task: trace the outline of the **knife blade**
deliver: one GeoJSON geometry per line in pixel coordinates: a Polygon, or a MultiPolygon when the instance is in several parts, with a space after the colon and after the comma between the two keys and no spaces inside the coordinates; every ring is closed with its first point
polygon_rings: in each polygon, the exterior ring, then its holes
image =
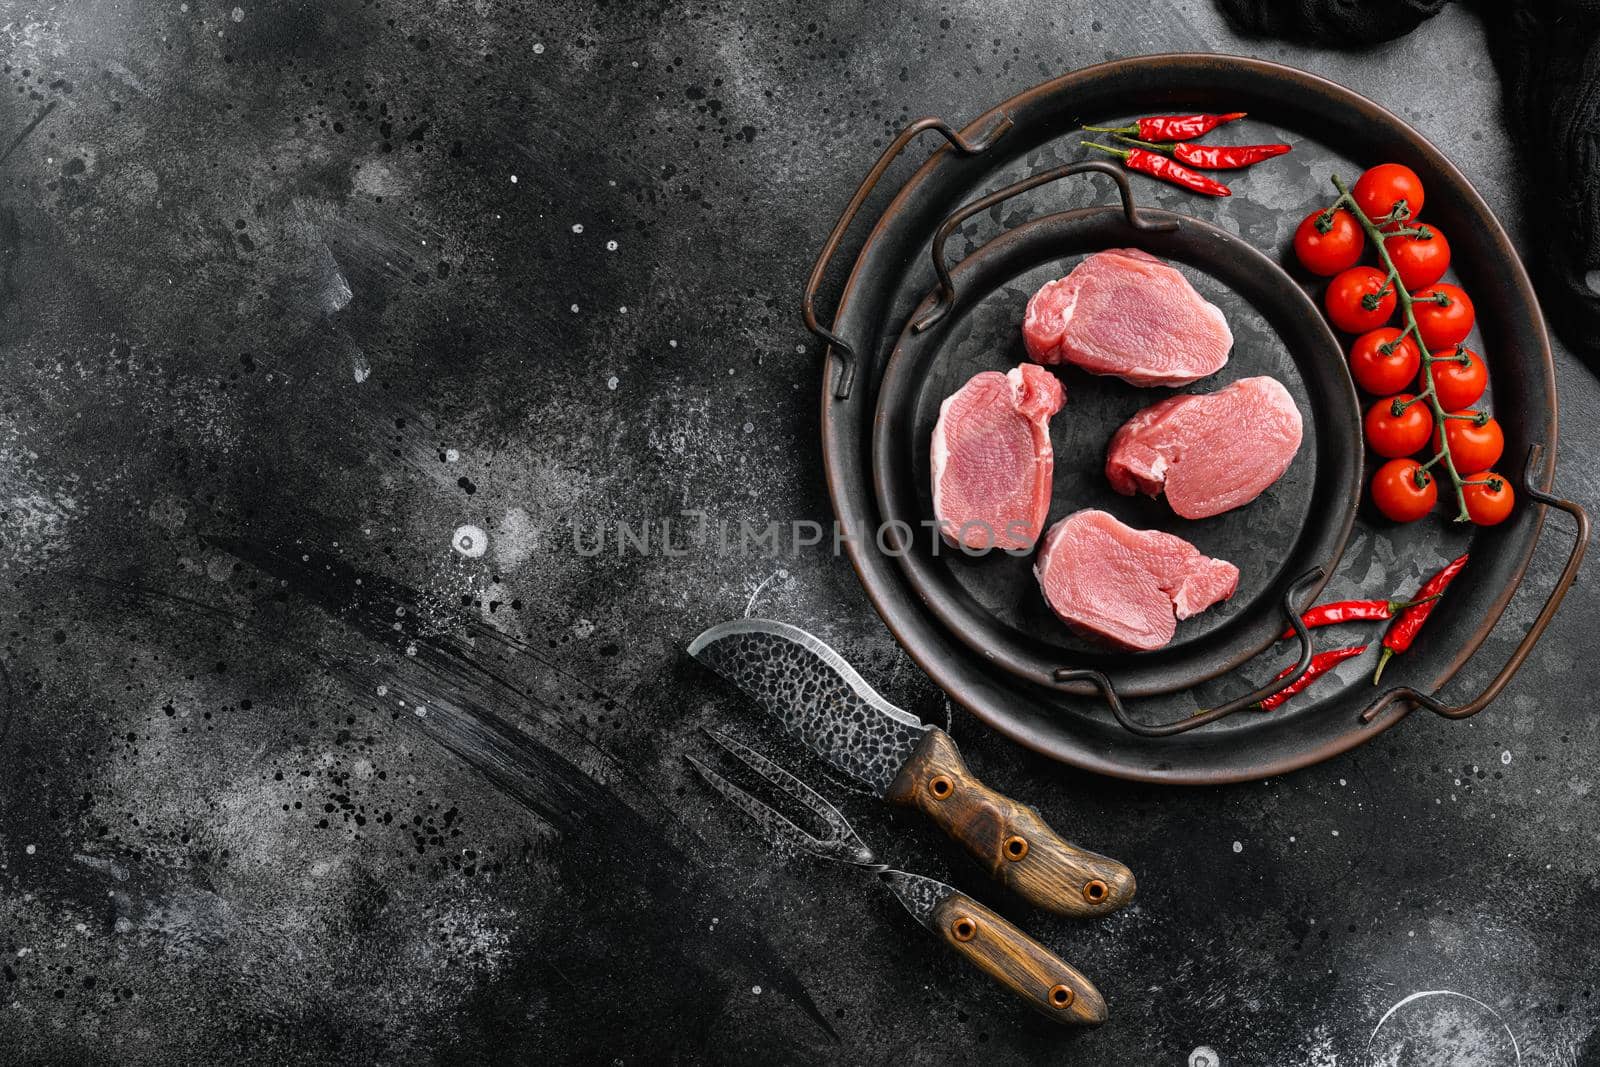
{"type": "Polygon", "coordinates": [[[798,627],[767,619],[738,619],[717,625],[700,634],[689,646],[689,653],[744,691],[825,762],[888,802],[918,809],[969,852],[995,878],[1034,905],[1059,914],[1084,917],[1105,915],[1127,904],[1137,890],[1133,874],[1117,860],[1076,847],[1056,834],[1036,811],[990,788],[969,771],[950,735],[883,699],[830,645],[798,627]]]}

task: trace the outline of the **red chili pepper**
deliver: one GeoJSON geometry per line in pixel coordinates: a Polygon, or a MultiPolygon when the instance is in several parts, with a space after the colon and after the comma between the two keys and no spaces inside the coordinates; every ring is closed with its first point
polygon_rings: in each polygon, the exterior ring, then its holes
{"type": "Polygon", "coordinates": [[[1286,144],[1269,144],[1234,146],[1179,143],[1157,144],[1119,135],[1120,140],[1147,150],[1169,154],[1180,163],[1203,169],[1243,169],[1265,160],[1288,153],[1292,147],[1286,144]]]}
{"type": "MultiPolygon", "coordinates": [[[[1272,710],[1306,688],[1315,680],[1339,663],[1364,653],[1368,646],[1362,645],[1326,651],[1313,656],[1305,672],[1283,689],[1259,702],[1261,710],[1272,710]]],[[[1291,665],[1277,675],[1275,679],[1282,679],[1294,671],[1296,665],[1291,665]]]]}
{"type": "Polygon", "coordinates": [[[1421,628],[1436,606],[1439,599],[1467,563],[1469,556],[1464,554],[1447,565],[1422,585],[1413,599],[1418,602],[1398,615],[1388,628],[1383,639],[1384,648],[1373,677],[1373,685],[1377,684],[1385,666],[1392,656],[1408,651],[1421,628]]]}
{"type": "MultiPolygon", "coordinates": [[[[1396,612],[1418,605],[1421,601],[1353,600],[1326,603],[1307,610],[1301,617],[1303,623],[1309,629],[1355,621],[1387,620],[1393,617],[1396,612]]],[[[1296,631],[1291,627],[1280,636],[1280,641],[1294,636],[1296,631]]]]}
{"type": "Polygon", "coordinates": [[[1183,141],[1192,140],[1206,134],[1220,125],[1243,118],[1246,112],[1219,114],[1194,114],[1144,117],[1137,120],[1135,125],[1115,128],[1085,126],[1084,129],[1098,132],[1134,135],[1146,141],[1183,141]]]}
{"type": "Polygon", "coordinates": [[[1225,185],[1190,169],[1162,155],[1139,148],[1124,150],[1085,141],[1081,144],[1118,156],[1130,170],[1146,173],[1165,181],[1202,194],[1222,197],[1231,196],[1231,190],[1225,185]]]}

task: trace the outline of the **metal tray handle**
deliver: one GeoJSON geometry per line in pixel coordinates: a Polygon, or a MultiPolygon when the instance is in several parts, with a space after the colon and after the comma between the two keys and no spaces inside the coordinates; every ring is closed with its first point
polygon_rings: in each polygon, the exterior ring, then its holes
{"type": "Polygon", "coordinates": [[[823,358],[826,364],[829,353],[837,358],[841,368],[833,393],[836,399],[846,399],[851,393],[855,376],[856,356],[854,347],[818,321],[814,304],[827,267],[863,204],[873,191],[885,172],[911,141],[924,131],[933,130],[942,135],[956,151],[964,155],[976,155],[992,147],[1013,125],[1009,115],[1002,117],[980,137],[969,140],[938,117],[924,117],[909,123],[885,150],[863,180],[831,231],[814,264],[803,294],[802,315],[806,328],[830,347],[823,358]]]}
{"type": "MultiPolygon", "coordinates": [[[[1522,491],[1525,497],[1544,507],[1558,508],[1572,516],[1576,523],[1575,540],[1566,564],[1537,618],[1497,674],[1474,699],[1458,705],[1446,704],[1433,695],[1423,693],[1410,686],[1395,686],[1380,694],[1360,715],[1361,722],[1370,723],[1388,708],[1402,701],[1425,708],[1446,718],[1461,719],[1477,714],[1495,700],[1517,672],[1556,614],[1566,594],[1574,583],[1586,552],[1590,534],[1590,523],[1586,511],[1576,502],[1558,498],[1539,488],[1535,483],[1535,469],[1543,454],[1544,446],[1536,444],[1530,448],[1524,474],[1522,491]]],[[[1402,717],[1412,709],[1405,707],[1398,714],[1402,717]]]]}
{"type": "Polygon", "coordinates": [[[1058,686],[1086,680],[1094,684],[1106,702],[1113,716],[1124,729],[1143,737],[1165,737],[1187,732],[1236,713],[1275,695],[1295,682],[1309,668],[1314,651],[1311,635],[1302,618],[1304,607],[1296,607],[1301,591],[1324,578],[1325,569],[1319,566],[1305,573],[1295,580],[1285,592],[1282,604],[1284,614],[1299,643],[1300,653],[1296,666],[1251,692],[1232,699],[1221,705],[1160,724],[1141,723],[1130,716],[1111,679],[1101,671],[1090,668],[1060,668],[1054,674],[1058,686]]]}
{"type": "Polygon", "coordinates": [[[1163,232],[1178,228],[1174,219],[1150,220],[1140,214],[1124,169],[1104,161],[1092,160],[1068,164],[1030,176],[971,203],[951,215],[938,227],[932,245],[932,261],[940,283],[940,294],[935,304],[912,325],[913,332],[921,333],[943,319],[955,302],[956,290],[944,253],[947,241],[957,228],[971,217],[1031,189],[1069,176],[1093,172],[1111,177],[1117,185],[1127,223],[1136,230],[1163,232]]]}

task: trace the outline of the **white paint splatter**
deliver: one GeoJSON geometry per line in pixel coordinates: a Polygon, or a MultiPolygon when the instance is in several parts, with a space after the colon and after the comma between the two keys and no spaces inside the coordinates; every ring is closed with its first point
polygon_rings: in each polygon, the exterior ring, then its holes
{"type": "Polygon", "coordinates": [[[571,228],[571,231],[575,234],[582,234],[584,231],[584,226],[580,223],[574,223],[571,228]]]}
{"type": "Polygon", "coordinates": [[[502,569],[509,570],[528,560],[537,549],[539,536],[538,528],[529,513],[521,507],[513,507],[502,519],[498,525],[493,543],[497,563],[502,569]]]}
{"type": "Polygon", "coordinates": [[[1242,842],[1235,840],[1232,844],[1232,851],[1237,854],[1243,852],[1243,846],[1242,842]]]}
{"type": "Polygon", "coordinates": [[[454,529],[451,538],[451,543],[455,551],[468,558],[477,558],[483,556],[488,547],[488,538],[485,532],[477,525],[465,524],[454,529]]]}

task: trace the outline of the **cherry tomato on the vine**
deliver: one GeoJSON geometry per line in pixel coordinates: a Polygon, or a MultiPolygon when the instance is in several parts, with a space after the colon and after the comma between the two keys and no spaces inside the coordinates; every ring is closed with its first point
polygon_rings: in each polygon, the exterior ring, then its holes
{"type": "Polygon", "coordinates": [[[1433,226],[1424,225],[1419,227],[1421,234],[1388,236],[1384,242],[1385,248],[1399,275],[1402,284],[1409,292],[1432,285],[1440,280],[1448,269],[1451,257],[1450,247],[1442,232],[1433,226]]]}
{"type": "MultiPolygon", "coordinates": [[[[1444,420],[1444,440],[1448,444],[1452,460],[1457,470],[1487,470],[1499,461],[1504,450],[1504,433],[1495,419],[1471,410],[1457,410],[1444,420]]],[[[1436,451],[1440,448],[1440,436],[1436,429],[1433,435],[1433,446],[1436,451]]]]}
{"type": "Polygon", "coordinates": [[[1356,266],[1343,271],[1331,280],[1325,294],[1325,307],[1330,319],[1337,328],[1349,333],[1360,334],[1384,325],[1392,316],[1397,299],[1394,288],[1382,271],[1368,266],[1356,266]]]}
{"type": "Polygon", "coordinates": [[[1435,391],[1441,406],[1447,410],[1452,410],[1469,407],[1483,395],[1487,384],[1487,369],[1482,357],[1462,345],[1450,350],[1431,352],[1434,360],[1431,367],[1435,391]]]}
{"type": "Polygon", "coordinates": [[[1386,458],[1396,458],[1410,455],[1422,449],[1428,442],[1433,430],[1433,418],[1426,401],[1417,400],[1410,394],[1399,394],[1379,401],[1369,408],[1364,421],[1367,440],[1373,451],[1386,458]]]}
{"type": "Polygon", "coordinates": [[[1352,189],[1353,198],[1364,214],[1381,228],[1386,227],[1386,220],[1397,203],[1404,202],[1404,221],[1418,218],[1423,206],[1424,194],[1422,183],[1414,171],[1404,165],[1387,163],[1370,168],[1361,175],[1352,189]]]}
{"type": "Polygon", "coordinates": [[[1430,472],[1423,470],[1414,459],[1392,459],[1379,468],[1373,479],[1371,488],[1374,503],[1382,514],[1396,522],[1411,522],[1429,513],[1437,503],[1438,488],[1430,472]]]}
{"type": "Polygon", "coordinates": [[[1505,520],[1510,514],[1514,506],[1515,496],[1510,484],[1504,477],[1490,470],[1486,470],[1464,477],[1466,482],[1482,482],[1487,484],[1468,484],[1463,487],[1463,495],[1469,516],[1474,523],[1484,526],[1495,525],[1505,520]]]}
{"type": "Polygon", "coordinates": [[[1420,352],[1411,336],[1402,336],[1401,330],[1391,327],[1383,327],[1361,335],[1353,344],[1350,353],[1350,365],[1353,378],[1363,390],[1378,395],[1390,395],[1405,389],[1416,375],[1420,364],[1420,352]],[[1384,346],[1389,346],[1390,351],[1384,352],[1384,346]]]}
{"type": "Polygon", "coordinates": [[[1330,276],[1356,265],[1364,249],[1365,236],[1361,226],[1348,210],[1340,209],[1329,215],[1323,210],[1314,211],[1304,219],[1295,232],[1293,244],[1297,258],[1306,269],[1317,275],[1330,276]],[[1323,230],[1322,221],[1326,215],[1327,230],[1323,230]]]}
{"type": "Polygon", "coordinates": [[[1413,294],[1413,311],[1422,343],[1431,351],[1450,347],[1463,341],[1471,331],[1475,317],[1475,310],[1469,297],[1460,287],[1446,283],[1426,287],[1413,294]]]}

